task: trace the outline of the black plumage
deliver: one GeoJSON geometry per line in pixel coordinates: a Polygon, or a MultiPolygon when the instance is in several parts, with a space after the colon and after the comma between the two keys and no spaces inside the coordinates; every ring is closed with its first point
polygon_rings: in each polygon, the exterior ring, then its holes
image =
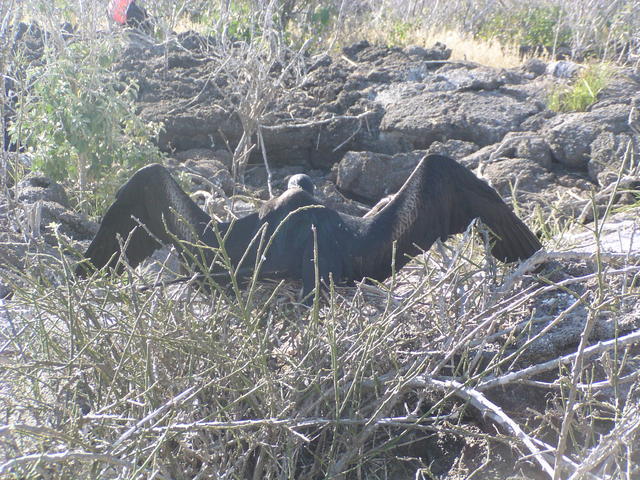
{"type": "Polygon", "coordinates": [[[311,179],[308,175],[304,174],[296,174],[289,177],[287,188],[289,189],[296,188],[300,188],[304,190],[308,193],[314,195],[315,188],[311,179]]]}
{"type": "MultiPolygon", "coordinates": [[[[139,170],[118,192],[116,202],[108,209],[97,234],[85,254],[94,268],[117,267],[120,242],[125,242],[125,256],[132,266],[137,265],[163,243],[172,243],[180,250],[187,261],[201,270],[216,272],[223,270],[215,260],[221,238],[230,262],[240,272],[254,271],[257,258],[261,259],[260,274],[302,279],[304,295],[315,288],[314,249],[317,249],[317,264],[321,280],[327,281],[331,275],[334,281],[340,283],[369,278],[384,280],[391,274],[393,249],[395,244],[395,268],[399,269],[417,254],[430,248],[435,241],[464,231],[473,219],[479,218],[489,227],[493,238],[492,254],[501,261],[509,262],[527,258],[541,248],[539,240],[502,200],[496,191],[454,160],[438,155],[430,155],[423,158],[397,194],[375,207],[370,215],[361,218],[348,215],[322,205],[312,194],[313,184],[305,178],[297,178],[282,195],[267,202],[261,210],[231,223],[216,223],[183,192],[164,167],[154,164],[139,170]]],[[[80,264],[77,273],[86,273],[87,264],[80,264]]]]}

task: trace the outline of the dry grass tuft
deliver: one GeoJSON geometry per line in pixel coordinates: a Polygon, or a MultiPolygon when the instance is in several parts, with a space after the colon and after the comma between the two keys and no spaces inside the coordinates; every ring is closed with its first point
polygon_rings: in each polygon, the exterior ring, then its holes
{"type": "Polygon", "coordinates": [[[444,43],[447,47],[452,49],[452,59],[474,62],[483,65],[499,68],[510,68],[518,66],[523,63],[523,58],[519,55],[518,46],[514,44],[508,45],[502,44],[496,40],[485,40],[461,31],[451,30],[446,31],[432,32],[426,37],[425,45],[432,45],[436,42],[444,43]]]}
{"type": "Polygon", "coordinates": [[[487,66],[499,68],[511,68],[522,64],[523,60],[519,54],[517,45],[501,43],[497,40],[486,40],[459,29],[435,30],[418,24],[402,23],[379,20],[374,29],[369,24],[349,33],[347,37],[341,39],[341,43],[346,43],[364,38],[373,44],[387,44],[395,46],[403,46],[416,45],[428,48],[433,46],[437,42],[443,43],[452,50],[451,59],[472,62],[487,66]]]}

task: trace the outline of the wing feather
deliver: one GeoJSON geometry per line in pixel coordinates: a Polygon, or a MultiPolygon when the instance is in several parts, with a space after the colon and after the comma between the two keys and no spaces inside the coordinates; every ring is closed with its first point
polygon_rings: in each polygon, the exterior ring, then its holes
{"type": "Polygon", "coordinates": [[[106,266],[116,268],[121,248],[121,242],[126,245],[125,256],[129,264],[134,267],[149,256],[163,244],[174,243],[180,249],[184,242],[195,244],[199,240],[204,240],[211,218],[195,204],[179,186],[164,167],[158,164],[153,164],[139,170],[117,193],[116,200],[106,212],[98,232],[85,253],[90,265],[85,262],[78,265],[76,269],[76,275],[83,276],[94,268],[100,269],[106,266]]]}
{"type": "Polygon", "coordinates": [[[511,262],[528,258],[543,247],[535,235],[502,199],[498,193],[484,181],[475,176],[472,172],[451,159],[452,187],[454,192],[452,206],[453,216],[457,221],[452,223],[452,233],[458,233],[465,230],[472,220],[479,218],[491,230],[494,244],[491,251],[493,256],[504,262],[511,262]]]}
{"type": "Polygon", "coordinates": [[[493,238],[492,254],[501,261],[509,262],[527,258],[541,248],[539,240],[505,203],[495,190],[453,159],[437,155],[429,155],[422,160],[397,194],[380,208],[374,206],[377,212],[364,218],[349,220],[356,225],[352,251],[358,252],[350,261],[356,276],[365,276],[382,280],[391,274],[392,245],[396,245],[396,267],[400,268],[421,251],[428,250],[437,239],[446,240],[450,235],[463,232],[475,218],[480,218],[491,230],[493,238]]]}

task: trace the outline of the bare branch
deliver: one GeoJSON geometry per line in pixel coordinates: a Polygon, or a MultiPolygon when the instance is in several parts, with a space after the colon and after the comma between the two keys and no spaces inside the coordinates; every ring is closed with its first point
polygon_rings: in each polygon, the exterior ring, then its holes
{"type": "MultiPolygon", "coordinates": [[[[480,391],[506,385],[515,381],[529,378],[540,373],[555,369],[562,365],[573,363],[578,355],[576,352],[514,372],[508,373],[499,377],[489,378],[479,383],[476,388],[480,391]]],[[[590,347],[586,347],[582,352],[582,358],[585,359],[589,357],[612,349],[640,343],[640,330],[618,338],[598,343],[590,347]]]]}

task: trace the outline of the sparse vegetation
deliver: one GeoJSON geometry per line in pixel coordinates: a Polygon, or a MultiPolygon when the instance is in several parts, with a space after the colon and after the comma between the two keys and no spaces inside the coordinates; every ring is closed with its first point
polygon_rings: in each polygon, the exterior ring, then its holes
{"type": "Polygon", "coordinates": [[[569,85],[557,87],[550,95],[549,104],[549,109],[559,112],[574,112],[587,110],[591,105],[597,101],[599,93],[606,87],[609,80],[613,74],[613,70],[611,66],[606,64],[592,64],[585,67],[569,85]]]}
{"type": "Polygon", "coordinates": [[[33,167],[57,181],[67,181],[77,185],[78,202],[91,204],[87,211],[102,210],[116,185],[120,184],[133,170],[160,158],[160,151],[151,143],[161,126],[145,122],[136,115],[134,102],[137,90],[134,84],[120,82],[112,66],[113,61],[111,47],[103,45],[93,49],[78,41],[56,57],[52,55],[46,63],[28,68],[25,74],[26,93],[17,107],[20,121],[12,126],[13,139],[26,147],[33,156],[33,167]]]}
{"type": "Polygon", "coordinates": [[[524,5],[510,11],[500,10],[493,13],[485,22],[480,25],[478,37],[488,39],[497,39],[506,44],[513,43],[543,50],[539,53],[551,52],[558,46],[566,45],[570,42],[571,32],[567,27],[563,26],[563,19],[567,14],[560,5],[524,5]]]}
{"type": "MultiPolygon", "coordinates": [[[[224,287],[209,278],[205,290],[190,283],[139,290],[176,274],[170,261],[158,260],[113,279],[100,273],[80,282],[72,274],[76,244],[58,233],[58,251],[45,247],[39,239],[21,238],[24,265],[10,270],[0,247],[0,266],[13,293],[10,301],[0,300],[0,479],[119,479],[478,478],[631,479],[640,476],[639,332],[625,330],[637,317],[640,271],[637,247],[617,256],[601,251],[601,223],[590,226],[596,254],[567,251],[557,234],[568,227],[566,220],[538,212],[532,220],[549,248],[517,268],[495,264],[478,225],[417,259],[385,283],[328,288],[310,310],[296,303],[299,284],[250,280],[224,287]],[[553,327],[571,321],[582,334],[578,347],[541,362],[536,355],[554,341],[545,336],[553,327]],[[597,322],[612,330],[612,340],[588,345],[597,322]],[[556,262],[565,262],[570,275],[560,278],[556,262]]],[[[236,179],[240,182],[251,153],[259,150],[269,171],[260,128],[279,92],[302,84],[306,77],[305,53],[331,51],[362,37],[388,45],[430,45],[437,40],[453,48],[453,57],[507,68],[520,62],[517,45],[569,45],[573,51],[629,63],[637,56],[640,19],[634,2],[534,1],[525,10],[517,0],[430,2],[412,0],[358,1],[316,0],[146,3],[158,20],[155,35],[167,53],[179,30],[195,29],[212,37],[204,51],[218,61],[210,79],[236,109],[244,134],[230,150],[236,179]]],[[[0,3],[0,33],[10,36],[20,21],[36,22],[50,32],[67,19],[77,24],[79,37],[70,44],[49,37],[41,62],[30,62],[13,52],[11,44],[0,45],[0,72],[21,90],[12,132],[33,156],[32,167],[62,181],[81,207],[91,214],[102,213],[109,196],[132,170],[161,156],[152,142],[160,126],[144,123],[136,113],[136,85],[120,78],[112,63],[122,47],[104,17],[103,4],[81,0],[27,0],[0,3]]],[[[549,106],[559,112],[586,110],[612,76],[613,67],[600,63],[587,66],[570,86],[553,93],[549,106]]],[[[22,213],[8,193],[0,209],[0,229],[18,232],[22,213]]],[[[3,88],[1,114],[9,101],[3,88]]]]}
{"type": "MultiPolygon", "coordinates": [[[[501,445],[536,452],[531,461],[552,468],[554,458],[525,443],[543,432],[552,418],[544,409],[545,402],[528,401],[540,418],[520,434],[499,419],[498,423],[512,438],[484,433],[464,420],[464,402],[493,419],[505,414],[485,397],[517,382],[528,382],[532,373],[561,369],[558,380],[537,387],[558,392],[556,408],[575,412],[570,427],[572,458],[587,461],[594,455],[624,461],[628,453],[620,441],[634,438],[638,413],[630,400],[622,410],[616,403],[632,393],[622,386],[634,376],[634,359],[626,356],[613,366],[604,360],[570,370],[561,367],[571,361],[571,356],[540,370],[512,370],[512,364],[540,334],[529,339],[530,311],[554,299],[558,288],[568,294],[549,320],[551,326],[580,308],[599,316],[624,315],[627,311],[617,292],[626,275],[637,277],[638,267],[621,265],[599,282],[604,270],[569,281],[536,285],[517,273],[497,268],[474,242],[470,231],[440,254],[430,254],[386,285],[335,289],[312,311],[288,303],[296,287],[250,282],[251,288],[227,290],[211,282],[209,295],[196,294],[187,286],[141,292],[124,282],[97,276],[80,285],[69,275],[70,265],[45,256],[31,257],[26,280],[22,272],[12,275],[15,289],[5,350],[22,359],[2,371],[3,403],[9,424],[3,431],[6,456],[1,473],[31,478],[43,467],[56,477],[135,478],[155,475],[164,478],[194,478],[198,473],[213,477],[312,478],[345,471],[368,478],[413,478],[415,472],[438,474],[446,470],[464,477],[483,465],[484,452],[506,452],[501,445]],[[605,383],[619,389],[611,403],[598,401],[591,390],[581,390],[565,398],[575,384],[605,383]],[[611,451],[593,435],[605,424],[614,422],[621,432],[611,451]],[[451,465],[465,437],[478,439],[465,464],[451,465]],[[498,349],[484,360],[477,356],[479,345],[493,344],[498,349]]],[[[589,358],[602,347],[591,348],[577,358],[589,358]]],[[[568,471],[584,468],[577,462],[568,471]]],[[[539,467],[520,465],[530,472],[539,467]]],[[[512,469],[506,459],[501,468],[512,469]]]]}

